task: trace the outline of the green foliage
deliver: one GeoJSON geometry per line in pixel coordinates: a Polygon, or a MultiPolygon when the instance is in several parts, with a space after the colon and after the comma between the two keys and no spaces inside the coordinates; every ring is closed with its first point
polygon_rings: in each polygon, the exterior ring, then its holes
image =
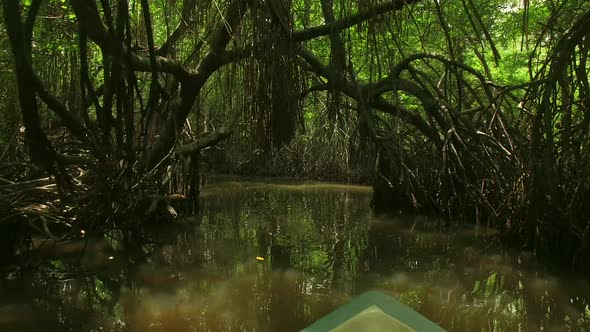
{"type": "MultiPolygon", "coordinates": [[[[526,240],[526,246],[543,246],[550,252],[565,240],[553,234],[568,234],[576,241],[563,254],[579,263],[586,254],[589,185],[588,120],[588,1],[443,0],[241,1],[233,0],[131,1],[41,1],[32,29],[31,41],[10,42],[4,27],[0,33],[0,78],[5,83],[0,89],[0,143],[10,146],[2,161],[25,161],[20,133],[21,117],[30,120],[37,142],[28,142],[30,148],[45,146],[52,156],[38,167],[58,179],[69,179],[67,172],[86,175],[80,191],[97,194],[83,203],[71,202],[71,206],[93,205],[110,222],[135,211],[134,206],[145,192],[162,191],[198,194],[203,160],[217,170],[375,183],[375,207],[396,211],[420,212],[442,216],[447,223],[460,221],[496,223],[526,240]],[[181,153],[213,133],[229,130],[234,135],[223,147],[181,153]],[[31,81],[36,103],[21,110],[16,102],[15,76],[31,81]],[[15,72],[10,47],[20,46],[17,57],[31,58],[32,68],[15,72]],[[566,219],[557,232],[536,226],[566,219]],[[83,159],[80,172],[62,163],[83,159]]],[[[35,2],[26,0],[15,10],[21,29],[35,2]]],[[[314,227],[307,218],[288,230],[303,239],[314,227]]],[[[308,261],[317,266],[325,258],[316,252],[308,261]]],[[[20,174],[10,174],[8,181],[25,178],[20,174]]],[[[344,260],[352,263],[357,252],[344,260]]]]}

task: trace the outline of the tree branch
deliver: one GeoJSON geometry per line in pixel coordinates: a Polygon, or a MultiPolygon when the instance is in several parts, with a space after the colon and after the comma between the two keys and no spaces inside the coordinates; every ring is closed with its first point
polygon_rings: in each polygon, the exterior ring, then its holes
{"type": "Polygon", "coordinates": [[[332,23],[293,32],[291,36],[291,41],[296,42],[300,42],[308,40],[338,32],[388,12],[395,11],[402,9],[404,6],[419,2],[420,0],[394,0],[390,2],[375,6],[369,10],[357,14],[344,19],[339,20],[332,23]]]}
{"type": "Polygon", "coordinates": [[[208,147],[215,145],[224,140],[228,138],[231,134],[231,132],[223,131],[215,132],[209,135],[195,141],[195,142],[183,145],[176,151],[177,155],[184,156],[191,155],[200,151],[208,147]]]}
{"type": "Polygon", "coordinates": [[[77,120],[64,104],[56,97],[49,93],[39,78],[35,73],[32,73],[32,80],[34,89],[38,92],[39,96],[48,107],[50,109],[59,116],[63,123],[70,131],[73,134],[85,143],[91,146],[89,137],[86,134],[86,129],[81,122],[77,120]]]}
{"type": "Polygon", "coordinates": [[[209,40],[210,50],[199,65],[196,74],[192,75],[187,75],[185,80],[181,82],[181,89],[180,93],[181,101],[179,108],[170,116],[160,135],[160,139],[157,141],[152,150],[148,162],[148,169],[157,163],[171,149],[175,142],[177,134],[183,126],[201,89],[209,77],[218,69],[225,64],[222,57],[225,52],[225,48],[231,39],[235,30],[238,28],[247,9],[247,4],[241,0],[233,0],[230,4],[224,16],[225,20],[219,23],[217,30],[209,40]]]}
{"type": "Polygon", "coordinates": [[[27,13],[24,26],[25,40],[29,48],[32,40],[32,34],[34,23],[36,20],[36,18],[43,0],[33,0],[27,13]]]}
{"type": "Polygon", "coordinates": [[[161,56],[166,56],[170,51],[175,44],[184,37],[189,30],[190,27],[188,23],[182,20],[181,21],[167,39],[156,51],[156,55],[161,56]]]}
{"type": "MultiPolygon", "coordinates": [[[[129,59],[131,67],[136,71],[149,72],[153,71],[152,65],[149,57],[142,56],[130,50],[124,45],[117,46],[115,43],[122,43],[122,41],[118,41],[112,38],[108,33],[105,26],[102,21],[95,2],[84,0],[71,0],[72,7],[77,17],[80,28],[85,31],[91,41],[98,45],[105,54],[112,55],[115,50],[115,46],[121,47],[122,57],[129,59]]],[[[173,74],[179,81],[186,80],[191,74],[179,63],[170,59],[157,56],[155,60],[156,71],[173,74]]]]}
{"type": "MultiPolygon", "coordinates": [[[[334,87],[343,93],[359,102],[364,98],[369,106],[381,111],[400,118],[412,125],[422,132],[425,136],[429,138],[437,145],[440,141],[440,137],[432,127],[419,115],[406,108],[401,105],[395,105],[388,102],[379,96],[376,92],[385,92],[377,88],[386,83],[381,82],[380,85],[372,84],[362,84],[357,87],[356,84],[346,80],[335,82],[334,87]]],[[[326,78],[330,77],[330,68],[323,64],[322,60],[320,59],[307,49],[301,46],[298,50],[298,54],[304,58],[308,62],[315,73],[326,78]]],[[[316,88],[317,89],[324,87],[328,88],[329,85],[323,85],[316,88]]],[[[427,103],[425,106],[432,106],[427,103]]],[[[405,87],[408,89],[411,87],[405,87]]]]}
{"type": "Polygon", "coordinates": [[[192,17],[195,10],[196,0],[183,0],[181,20],[173,32],[156,52],[157,56],[166,56],[171,50],[173,46],[185,36],[193,22],[193,18],[192,17]]]}
{"type": "Polygon", "coordinates": [[[30,151],[31,158],[35,164],[41,167],[51,174],[55,172],[54,162],[56,161],[56,154],[51,145],[41,126],[35,92],[31,87],[34,82],[31,61],[31,53],[26,41],[25,33],[21,19],[21,15],[18,1],[2,1],[2,9],[4,18],[4,22],[14,58],[16,78],[19,101],[21,107],[22,119],[25,129],[25,141],[30,151]]]}

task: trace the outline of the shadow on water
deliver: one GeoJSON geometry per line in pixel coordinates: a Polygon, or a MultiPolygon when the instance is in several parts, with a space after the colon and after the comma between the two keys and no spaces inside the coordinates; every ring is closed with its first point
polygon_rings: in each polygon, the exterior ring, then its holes
{"type": "Polygon", "coordinates": [[[327,184],[298,184],[222,181],[204,189],[201,202],[202,214],[178,220],[177,227],[152,230],[138,236],[114,232],[110,237],[79,242],[45,244],[36,268],[12,273],[0,281],[0,331],[114,331],[297,331],[365,290],[380,289],[391,294],[450,331],[579,331],[590,330],[590,286],[581,278],[552,274],[537,264],[532,254],[502,250],[492,230],[462,227],[441,233],[435,221],[417,216],[374,217],[369,208],[371,191],[368,187],[327,184]]]}

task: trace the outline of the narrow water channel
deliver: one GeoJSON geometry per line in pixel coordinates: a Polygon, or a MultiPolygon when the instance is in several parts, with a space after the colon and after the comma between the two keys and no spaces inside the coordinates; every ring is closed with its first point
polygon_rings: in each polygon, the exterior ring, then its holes
{"type": "Polygon", "coordinates": [[[364,291],[378,289],[385,291],[450,331],[590,331],[590,286],[580,277],[551,274],[538,264],[531,253],[502,250],[493,231],[485,228],[463,227],[442,233],[434,220],[416,216],[381,217],[373,215],[370,208],[371,187],[316,183],[272,183],[224,179],[209,185],[202,191],[201,214],[177,221],[178,227],[156,230],[135,241],[135,254],[121,254],[121,239],[114,234],[108,240],[96,239],[85,242],[85,253],[78,256],[75,243],[55,245],[53,251],[61,254],[33,270],[13,273],[0,282],[0,331],[298,331],[364,291]]]}

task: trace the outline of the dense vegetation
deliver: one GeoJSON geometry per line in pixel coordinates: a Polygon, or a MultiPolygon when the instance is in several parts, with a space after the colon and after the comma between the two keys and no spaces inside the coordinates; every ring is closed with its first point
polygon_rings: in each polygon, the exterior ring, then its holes
{"type": "MultiPolygon", "coordinates": [[[[588,82],[590,38],[590,4],[583,0],[460,0],[337,0],[183,0],[143,1],[27,0],[2,2],[3,25],[0,73],[4,84],[0,88],[0,259],[8,263],[17,251],[27,248],[27,234],[33,231],[54,239],[79,236],[80,230],[99,232],[112,228],[138,229],[157,205],[167,205],[175,192],[196,200],[204,172],[210,169],[227,172],[370,181],[374,188],[373,206],[376,211],[420,213],[441,217],[443,226],[455,223],[474,223],[498,227],[515,245],[558,257],[579,270],[590,260],[590,86],[588,82]]],[[[175,214],[169,207],[162,213],[175,214]]]]}

